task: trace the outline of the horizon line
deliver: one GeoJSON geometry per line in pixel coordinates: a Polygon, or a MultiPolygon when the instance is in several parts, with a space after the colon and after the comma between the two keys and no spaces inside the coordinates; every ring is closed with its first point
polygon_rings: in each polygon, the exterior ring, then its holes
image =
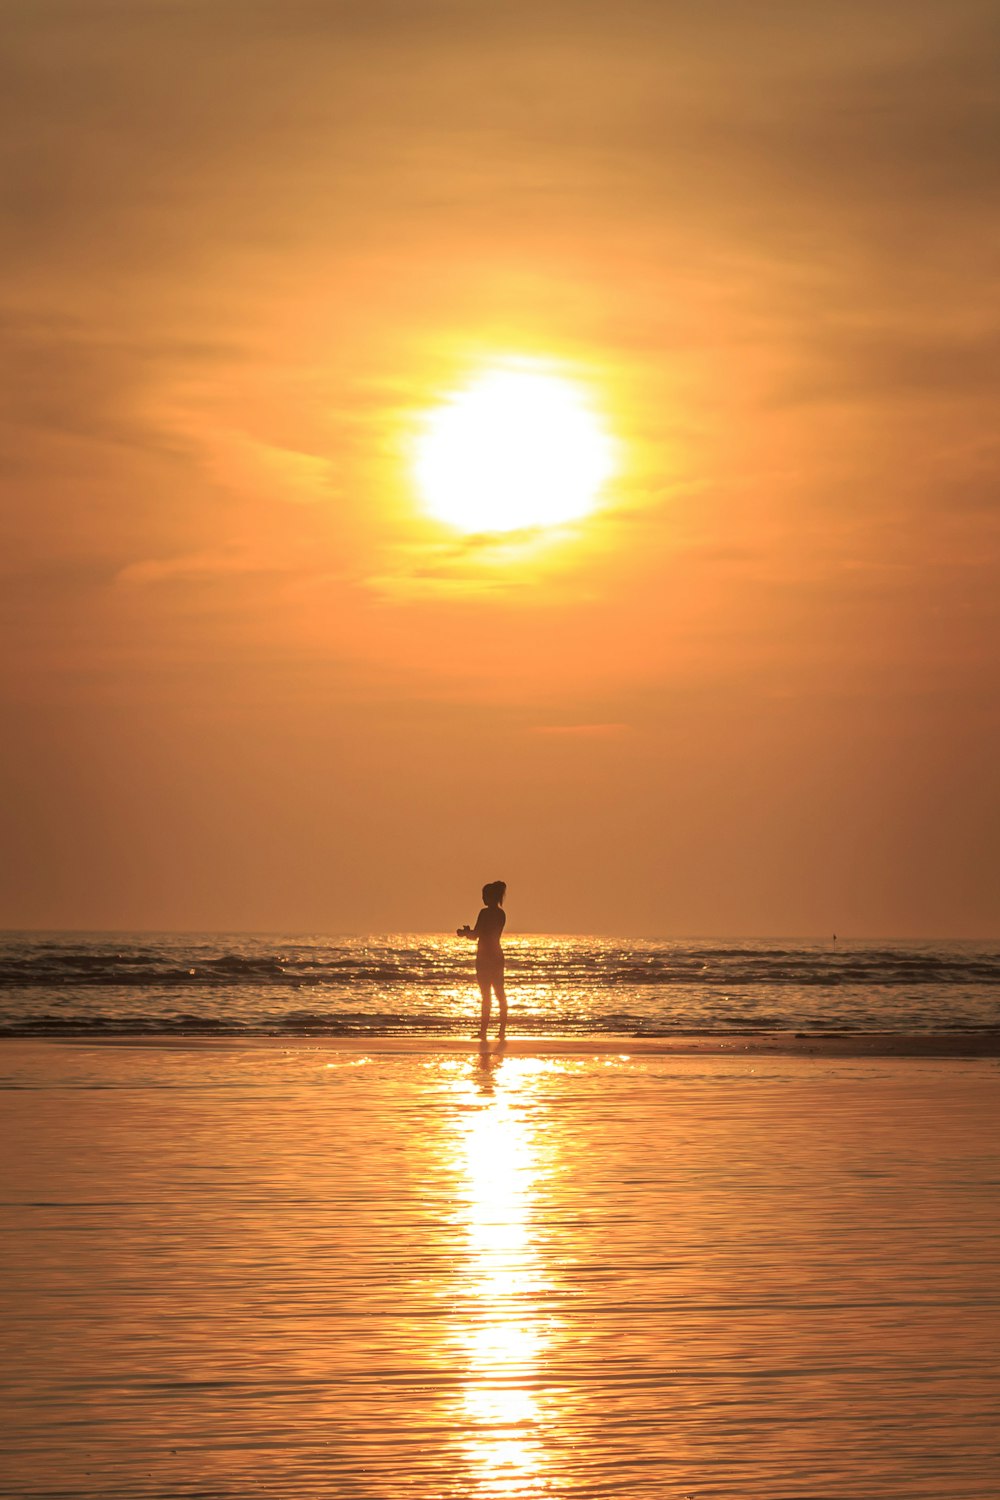
{"type": "MultiPolygon", "coordinates": [[[[791,940],[802,942],[969,942],[976,943],[1000,941],[1000,934],[957,935],[944,933],[924,934],[884,933],[748,932],[693,932],[662,933],[582,930],[578,931],[524,928],[505,936],[505,942],[513,937],[592,938],[661,942],[698,942],[722,940],[748,942],[791,940]]],[[[229,927],[196,928],[192,927],[88,927],[21,926],[0,928],[0,937],[31,934],[44,935],[125,935],[211,937],[263,937],[349,939],[398,936],[441,938],[455,935],[453,929],[392,927],[348,930],[264,927],[251,928],[229,927]]]]}

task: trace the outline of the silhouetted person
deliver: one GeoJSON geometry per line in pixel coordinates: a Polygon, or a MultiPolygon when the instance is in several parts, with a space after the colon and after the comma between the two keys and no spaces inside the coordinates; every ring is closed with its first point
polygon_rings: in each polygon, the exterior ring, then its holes
{"type": "Polygon", "coordinates": [[[504,981],[504,957],[500,940],[506,919],[502,906],[506,890],[506,882],[496,881],[483,886],[482,897],[485,904],[479,915],[474,929],[467,925],[457,931],[457,936],[477,940],[476,974],[482,998],[479,1040],[486,1041],[491,1009],[491,991],[495,992],[499,1005],[499,1021],[498,1040],[505,1040],[507,1005],[504,981]]]}

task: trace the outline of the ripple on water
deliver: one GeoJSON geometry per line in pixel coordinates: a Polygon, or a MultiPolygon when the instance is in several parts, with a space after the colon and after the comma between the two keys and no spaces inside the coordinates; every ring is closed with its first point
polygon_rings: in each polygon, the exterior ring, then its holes
{"type": "Polygon", "coordinates": [[[8,1150],[0,1219],[9,1459],[0,1494],[20,1497],[330,1495],[450,1497],[619,1496],[987,1500],[996,1474],[998,1170],[995,1124],[999,1074],[993,1063],[643,1058],[505,1058],[488,1066],[460,1057],[53,1048],[8,1043],[0,1101],[8,1150]]]}

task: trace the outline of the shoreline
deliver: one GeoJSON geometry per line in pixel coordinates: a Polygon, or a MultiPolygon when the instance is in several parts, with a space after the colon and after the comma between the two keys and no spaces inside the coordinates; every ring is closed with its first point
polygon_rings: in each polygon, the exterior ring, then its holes
{"type": "MultiPolygon", "coordinates": [[[[554,1056],[774,1056],[862,1058],[1000,1058],[1000,1030],[960,1033],[835,1033],[820,1035],[787,1031],[744,1033],[693,1032],[651,1037],[594,1035],[581,1037],[551,1035],[511,1036],[501,1045],[493,1034],[486,1043],[490,1052],[515,1057],[554,1056]]],[[[202,1051],[312,1051],[396,1055],[456,1054],[473,1056],[483,1049],[476,1037],[456,1035],[262,1035],[258,1036],[120,1033],[111,1035],[37,1033],[0,1036],[0,1044],[41,1044],[58,1046],[163,1048],[202,1051]]]]}

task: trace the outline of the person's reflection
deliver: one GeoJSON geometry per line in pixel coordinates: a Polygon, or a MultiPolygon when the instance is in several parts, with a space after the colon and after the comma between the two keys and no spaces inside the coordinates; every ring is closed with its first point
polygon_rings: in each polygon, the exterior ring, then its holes
{"type": "Polygon", "coordinates": [[[492,1052],[486,1042],[481,1042],[474,1063],[474,1080],[480,1093],[490,1095],[495,1092],[496,1079],[505,1055],[505,1044],[501,1041],[492,1052]]]}

